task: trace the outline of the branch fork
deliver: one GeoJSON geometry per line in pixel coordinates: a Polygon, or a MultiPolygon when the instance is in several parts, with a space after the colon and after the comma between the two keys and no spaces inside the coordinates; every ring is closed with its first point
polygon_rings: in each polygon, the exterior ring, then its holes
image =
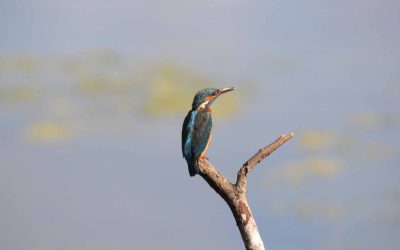
{"type": "Polygon", "coordinates": [[[242,237],[244,243],[247,250],[264,250],[265,248],[255,221],[247,201],[247,176],[256,166],[259,163],[277,149],[294,136],[293,132],[279,137],[269,145],[261,149],[248,160],[243,165],[237,173],[237,179],[234,185],[217,170],[212,165],[208,160],[203,158],[199,160],[199,173],[206,182],[226,201],[232,212],[242,237]]]}

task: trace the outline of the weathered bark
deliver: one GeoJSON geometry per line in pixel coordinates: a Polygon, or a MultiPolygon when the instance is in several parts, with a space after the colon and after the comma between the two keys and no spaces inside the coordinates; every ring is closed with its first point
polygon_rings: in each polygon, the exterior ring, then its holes
{"type": "Polygon", "coordinates": [[[242,239],[247,250],[264,250],[265,248],[258,229],[247,200],[247,176],[256,166],[260,162],[283,144],[295,135],[292,133],[281,136],[269,145],[261,149],[247,161],[243,165],[237,174],[237,180],[235,184],[233,184],[213,167],[209,161],[205,159],[200,159],[199,166],[200,174],[203,178],[226,202],[230,208],[242,237],[242,239]]]}

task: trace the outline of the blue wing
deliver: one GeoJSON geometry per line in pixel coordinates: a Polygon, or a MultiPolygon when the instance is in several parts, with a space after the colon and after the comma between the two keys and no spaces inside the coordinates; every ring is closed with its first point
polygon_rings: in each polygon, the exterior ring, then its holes
{"type": "Polygon", "coordinates": [[[187,159],[192,155],[191,151],[192,135],[193,128],[196,117],[197,111],[189,111],[189,112],[185,118],[184,121],[182,129],[182,152],[183,156],[187,159]]]}
{"type": "Polygon", "coordinates": [[[197,172],[198,174],[197,160],[193,153],[192,148],[192,143],[193,143],[192,139],[193,131],[197,113],[197,111],[189,111],[189,112],[185,118],[184,121],[182,129],[182,152],[183,156],[186,160],[188,165],[190,176],[194,176],[197,172]]]}

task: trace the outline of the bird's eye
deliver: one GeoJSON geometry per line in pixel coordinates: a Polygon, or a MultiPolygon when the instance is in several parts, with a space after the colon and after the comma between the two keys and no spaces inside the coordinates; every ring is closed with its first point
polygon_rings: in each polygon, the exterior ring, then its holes
{"type": "Polygon", "coordinates": [[[217,95],[217,91],[215,91],[213,92],[212,93],[213,96],[217,95]]]}

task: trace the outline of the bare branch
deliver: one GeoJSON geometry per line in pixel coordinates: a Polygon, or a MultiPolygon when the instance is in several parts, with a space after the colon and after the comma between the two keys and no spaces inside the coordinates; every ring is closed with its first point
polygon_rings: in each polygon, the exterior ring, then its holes
{"type": "Polygon", "coordinates": [[[286,142],[291,139],[294,135],[294,133],[288,133],[290,134],[282,135],[278,138],[272,143],[265,147],[259,150],[259,151],[243,164],[242,168],[238,171],[237,176],[237,180],[235,186],[237,191],[241,193],[246,191],[247,174],[251,172],[256,166],[259,163],[286,142]]]}
{"type": "Polygon", "coordinates": [[[229,180],[224,177],[219,171],[215,169],[209,161],[203,158],[199,160],[199,167],[200,173],[199,173],[203,178],[223,199],[227,201],[229,195],[234,195],[234,189],[233,185],[229,182],[229,180]]]}
{"type": "Polygon", "coordinates": [[[245,246],[247,250],[264,250],[264,245],[247,200],[246,193],[246,182],[247,174],[254,169],[256,165],[278,148],[287,141],[293,137],[294,133],[290,133],[281,136],[271,144],[263,148],[247,161],[239,171],[237,177],[237,183],[234,185],[218,171],[214,168],[208,160],[204,159],[199,159],[199,173],[208,184],[226,201],[232,212],[241,235],[245,246]]]}

